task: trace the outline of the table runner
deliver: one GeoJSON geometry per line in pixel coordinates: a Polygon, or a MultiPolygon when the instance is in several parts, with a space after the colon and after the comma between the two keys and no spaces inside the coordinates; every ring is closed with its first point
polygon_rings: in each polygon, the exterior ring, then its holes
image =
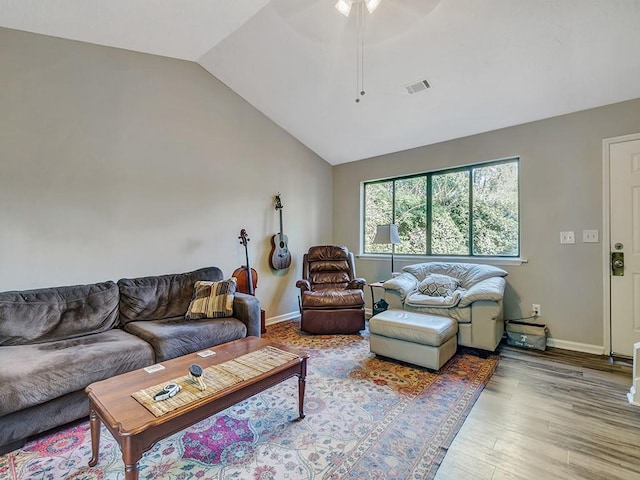
{"type": "Polygon", "coordinates": [[[290,361],[300,357],[296,354],[284,351],[274,347],[268,346],[228,361],[203,369],[203,379],[208,388],[202,392],[188,374],[135,392],[131,396],[157,417],[189,404],[195,401],[215,394],[234,385],[258,376],[290,361]],[[180,393],[166,400],[156,401],[152,397],[161,390],[167,383],[177,383],[181,388],[180,393]]]}

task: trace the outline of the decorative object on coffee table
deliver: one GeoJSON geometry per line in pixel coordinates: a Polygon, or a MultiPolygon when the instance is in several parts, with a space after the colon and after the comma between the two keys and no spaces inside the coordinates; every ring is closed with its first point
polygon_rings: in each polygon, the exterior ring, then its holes
{"type": "Polygon", "coordinates": [[[206,389],[206,385],[203,379],[203,370],[201,366],[197,364],[192,364],[189,371],[191,378],[201,391],[203,391],[206,389]]]}

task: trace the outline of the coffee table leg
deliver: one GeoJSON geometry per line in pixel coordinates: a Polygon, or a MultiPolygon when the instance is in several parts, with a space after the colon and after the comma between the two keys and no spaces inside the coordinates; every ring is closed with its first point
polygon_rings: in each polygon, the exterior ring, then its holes
{"type": "Polygon", "coordinates": [[[88,464],[91,468],[97,464],[99,456],[100,430],[100,419],[96,413],[92,406],[90,410],[90,426],[92,446],[92,457],[88,464]]]}
{"type": "Polygon", "coordinates": [[[130,465],[125,463],[125,480],[138,480],[138,476],[139,472],[138,462],[136,462],[130,465]]]}
{"type": "Polygon", "coordinates": [[[139,461],[142,456],[142,451],[140,450],[135,437],[128,436],[121,439],[122,441],[121,445],[123,461],[125,465],[125,480],[138,480],[139,468],[139,461]]]}
{"type": "Polygon", "coordinates": [[[299,376],[299,418],[301,419],[305,418],[304,409],[304,400],[306,381],[306,357],[302,362],[301,368],[301,372],[299,376]]]}

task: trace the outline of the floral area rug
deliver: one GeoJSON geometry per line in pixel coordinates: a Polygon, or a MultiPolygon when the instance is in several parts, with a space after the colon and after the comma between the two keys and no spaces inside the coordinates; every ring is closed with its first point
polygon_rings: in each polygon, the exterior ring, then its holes
{"type": "MultiPolygon", "coordinates": [[[[497,366],[497,355],[486,359],[460,351],[437,373],[375,356],[369,352],[368,331],[357,335],[313,336],[300,333],[298,321],[288,321],[269,327],[268,338],[309,352],[305,400],[305,419],[297,420],[298,381],[292,378],[158,443],[144,455],[140,463],[140,479],[156,480],[213,479],[417,479],[432,479],[446,451],[483,388],[497,366]]],[[[19,480],[81,479],[86,480],[120,480],[124,478],[124,468],[119,447],[106,429],[102,428],[99,463],[92,468],[87,465],[91,455],[91,442],[88,422],[84,421],[29,443],[21,449],[0,457],[0,479],[19,480]]]]}

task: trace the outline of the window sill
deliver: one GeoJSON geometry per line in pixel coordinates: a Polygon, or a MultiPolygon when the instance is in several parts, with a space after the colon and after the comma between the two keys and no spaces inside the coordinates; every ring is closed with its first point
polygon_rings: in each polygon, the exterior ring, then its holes
{"type": "MultiPolygon", "coordinates": [[[[394,254],[394,263],[413,264],[431,262],[474,263],[501,266],[520,266],[524,263],[528,263],[527,258],[517,257],[481,257],[459,256],[409,256],[394,254]]],[[[356,256],[359,260],[372,261],[390,260],[391,254],[362,254],[356,256]]]]}

